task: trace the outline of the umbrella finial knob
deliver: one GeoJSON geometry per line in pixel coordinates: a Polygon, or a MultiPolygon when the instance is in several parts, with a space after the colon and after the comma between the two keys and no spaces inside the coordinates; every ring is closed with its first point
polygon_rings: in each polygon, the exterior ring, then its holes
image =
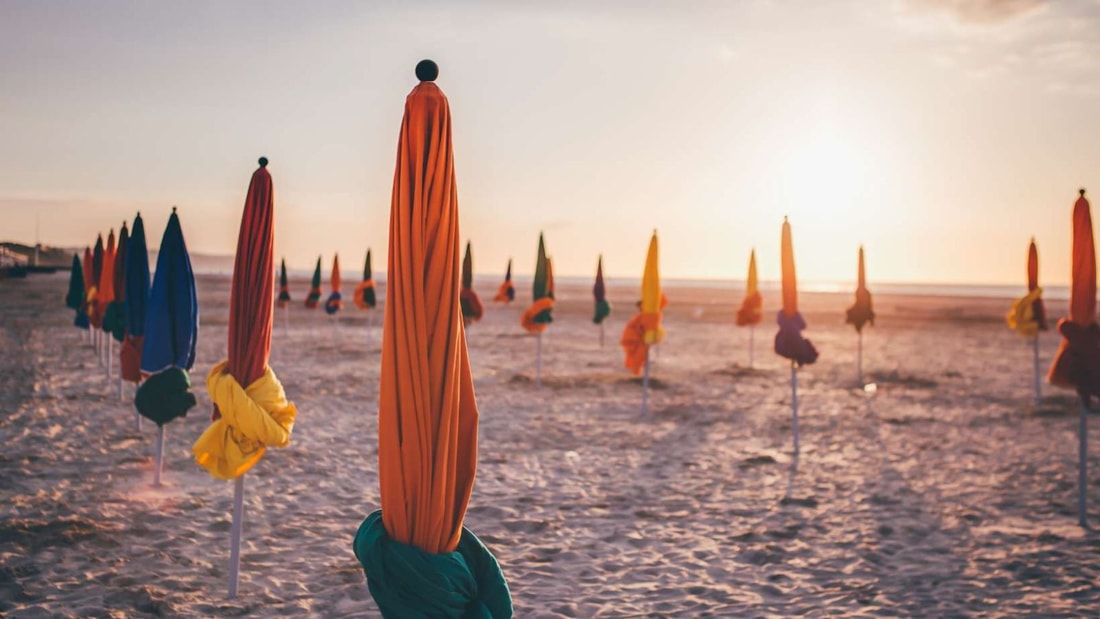
{"type": "Polygon", "coordinates": [[[433,61],[429,59],[422,60],[416,65],[415,72],[416,77],[422,82],[434,82],[438,76],[439,70],[437,64],[433,61]]]}
{"type": "Polygon", "coordinates": [[[1079,191],[1079,195],[1082,197],[1084,197],[1086,191],[1085,188],[1080,188],[1079,191]]]}
{"type": "Polygon", "coordinates": [[[261,168],[265,168],[268,164],[268,159],[265,157],[261,156],[258,161],[259,165],[261,168]]]}
{"type": "Polygon", "coordinates": [[[174,206],[172,208],[172,213],[175,214],[177,212],[177,208],[178,207],[174,206]]]}

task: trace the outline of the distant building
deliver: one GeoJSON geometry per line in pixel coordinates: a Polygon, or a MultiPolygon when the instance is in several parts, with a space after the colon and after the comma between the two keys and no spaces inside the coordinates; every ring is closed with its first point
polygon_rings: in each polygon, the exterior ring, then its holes
{"type": "Polygon", "coordinates": [[[29,259],[26,255],[11,250],[5,247],[0,246],[0,268],[24,267],[29,264],[29,259]]]}

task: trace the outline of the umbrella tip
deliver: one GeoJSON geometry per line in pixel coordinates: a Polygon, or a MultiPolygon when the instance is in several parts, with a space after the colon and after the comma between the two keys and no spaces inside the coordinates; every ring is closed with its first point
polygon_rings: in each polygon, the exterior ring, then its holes
{"type": "Polygon", "coordinates": [[[415,66],[415,76],[422,82],[434,82],[438,76],[439,71],[438,66],[435,62],[429,59],[423,59],[415,66]]]}
{"type": "Polygon", "coordinates": [[[268,164],[268,159],[262,156],[258,159],[258,163],[261,168],[265,168],[268,164]]]}
{"type": "Polygon", "coordinates": [[[1083,187],[1079,189],[1079,195],[1082,197],[1084,197],[1086,191],[1083,187]]]}
{"type": "Polygon", "coordinates": [[[178,207],[174,206],[172,208],[172,213],[175,214],[177,212],[177,208],[178,207]]]}

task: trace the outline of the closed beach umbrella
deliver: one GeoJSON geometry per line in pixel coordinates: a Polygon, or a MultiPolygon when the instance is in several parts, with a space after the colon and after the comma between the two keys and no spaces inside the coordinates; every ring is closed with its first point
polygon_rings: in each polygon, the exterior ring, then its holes
{"type": "Polygon", "coordinates": [[[611,313],[611,306],[607,298],[603,272],[602,255],[600,255],[598,259],[597,269],[593,291],[594,302],[595,304],[593,322],[601,326],[605,319],[609,317],[611,313]]]}
{"type": "Polygon", "coordinates": [[[311,286],[304,303],[305,307],[312,310],[318,306],[322,294],[321,287],[321,257],[319,256],[316,263],[313,275],[311,279],[311,286]]]}
{"type": "Polygon", "coordinates": [[[84,277],[84,271],[79,256],[74,253],[72,261],[68,291],[66,297],[66,306],[75,311],[74,326],[78,328],[86,330],[89,325],[88,319],[85,309],[85,303],[86,291],[84,277]]]}
{"type": "Polygon", "coordinates": [[[533,284],[533,301],[521,317],[521,324],[525,330],[531,333],[542,333],[552,321],[552,309],[554,305],[554,301],[549,280],[549,262],[546,254],[544,236],[540,232],[537,254],[536,266],[533,284]]]}
{"type": "Polygon", "coordinates": [[[128,241],[125,259],[125,336],[120,352],[120,372],[123,379],[136,384],[141,381],[141,356],[145,332],[145,319],[150,287],[150,276],[147,243],[143,220],[139,212],[134,220],[133,228],[128,241]]]}
{"type": "Polygon", "coordinates": [[[334,255],[333,264],[330,279],[330,294],[325,303],[324,308],[327,315],[335,315],[343,306],[341,291],[341,279],[338,255],[334,255]]]}
{"type": "Polygon", "coordinates": [[[494,302],[501,303],[511,303],[515,297],[515,289],[512,280],[512,259],[510,258],[507,266],[505,279],[499,287],[497,292],[494,298],[494,302]]]}
{"type": "Polygon", "coordinates": [[[141,372],[147,376],[135,394],[135,404],[139,413],[161,426],[187,413],[196,403],[195,396],[189,390],[191,385],[188,373],[194,363],[198,332],[199,313],[193,272],[176,209],[174,207],[159,247],[155,272],[147,302],[144,321],[145,335],[142,345],[141,372]]]}
{"type": "Polygon", "coordinates": [[[1048,329],[1045,309],[1042,297],[1042,289],[1038,284],[1038,251],[1033,237],[1029,245],[1027,265],[1027,294],[1015,301],[1006,316],[1008,326],[1022,336],[1031,339],[1033,358],[1033,375],[1035,404],[1039,404],[1041,400],[1041,387],[1039,349],[1039,333],[1048,329]]]}
{"type": "Polygon", "coordinates": [[[800,334],[808,326],[798,309],[798,297],[791,227],[785,216],[781,233],[781,259],[782,295],[783,305],[776,316],[779,330],[775,338],[775,352],[791,361],[790,381],[792,393],[791,405],[792,409],[792,427],[794,438],[794,450],[796,458],[800,450],[798,420],[797,368],[816,361],[818,353],[812,343],[800,334]]]}
{"type": "Polygon", "coordinates": [[[864,253],[864,249],[861,245],[858,252],[857,285],[855,303],[846,312],[846,322],[854,326],[858,334],[857,355],[857,380],[862,386],[862,329],[867,324],[874,325],[874,314],[871,294],[866,286],[864,253]]]}
{"type": "Polygon", "coordinates": [[[754,248],[750,253],[750,258],[746,283],[745,295],[736,316],[736,325],[749,327],[749,368],[753,367],[754,361],[754,343],[755,326],[763,321],[762,302],[762,296],[758,288],[757,268],[754,248]]]}
{"type": "Polygon", "coordinates": [[[1096,321],[1096,307],[1097,271],[1092,223],[1089,203],[1082,188],[1073,209],[1072,222],[1072,266],[1069,316],[1059,321],[1058,330],[1063,338],[1049,371],[1049,381],[1056,386],[1076,389],[1080,400],[1079,425],[1079,449],[1078,511],[1080,526],[1087,526],[1086,492],[1087,482],[1087,420],[1092,398],[1100,396],[1100,326],[1096,321]]]}
{"type": "Polygon", "coordinates": [[[658,237],[655,230],[648,246],[642,280],[640,310],[626,325],[620,342],[624,350],[625,356],[624,365],[636,375],[643,374],[643,390],[642,413],[647,411],[649,372],[649,349],[663,340],[665,333],[661,325],[662,313],[668,301],[661,289],[659,270],[658,237]]]}
{"type": "Polygon", "coordinates": [[[241,529],[243,514],[243,475],[260,460],[268,446],[285,447],[289,442],[297,411],[287,399],[283,388],[268,364],[273,324],[274,283],[272,278],[274,233],[273,188],[271,176],[266,169],[267,158],[260,158],[259,167],[251,177],[240,226],[234,267],[229,310],[227,359],[216,364],[209,372],[206,383],[208,393],[215,406],[213,422],[194,444],[192,451],[197,463],[217,479],[236,479],[230,557],[229,598],[237,594],[241,529]]]}
{"type": "Polygon", "coordinates": [[[472,256],[471,243],[467,242],[462,263],[460,298],[461,311],[465,325],[482,319],[484,308],[472,285],[472,256]]]}
{"type": "Polygon", "coordinates": [[[107,242],[103,255],[100,273],[97,285],[96,310],[100,321],[100,326],[105,332],[109,331],[108,325],[104,323],[107,308],[114,299],[114,264],[117,250],[114,230],[110,229],[107,242]]]}
{"type": "Polygon", "coordinates": [[[381,369],[378,425],[381,510],[370,514],[358,529],[352,547],[366,574],[368,586],[384,617],[501,618],[512,617],[511,597],[496,560],[474,534],[463,526],[477,466],[478,414],[459,301],[460,277],[458,218],[449,107],[446,97],[434,83],[435,64],[425,60],[416,69],[421,82],[408,96],[400,134],[391,208],[389,261],[381,369]]]}
{"type": "Polygon", "coordinates": [[[111,334],[116,341],[123,342],[125,333],[125,267],[129,238],[129,232],[125,221],[120,231],[119,238],[112,266],[112,288],[113,298],[106,308],[104,315],[104,330],[111,334]]]}
{"type": "Polygon", "coordinates": [[[281,261],[279,278],[280,286],[277,299],[277,307],[287,307],[292,298],[289,291],[287,271],[284,257],[281,261]]]}
{"type": "Polygon", "coordinates": [[[362,310],[368,310],[376,307],[376,299],[375,288],[372,275],[372,259],[371,250],[368,249],[365,262],[362,281],[358,285],[355,292],[355,303],[358,308],[362,310]]]}
{"type": "Polygon", "coordinates": [[[102,235],[97,235],[97,240],[92,253],[92,271],[88,299],[88,310],[90,322],[96,332],[100,329],[102,322],[102,315],[97,311],[98,305],[98,295],[100,278],[102,273],[104,256],[104,245],[102,235]]]}

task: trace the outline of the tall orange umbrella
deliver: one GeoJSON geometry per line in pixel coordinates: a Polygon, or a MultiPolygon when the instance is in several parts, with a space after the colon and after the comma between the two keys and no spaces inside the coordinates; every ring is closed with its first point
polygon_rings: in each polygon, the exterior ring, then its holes
{"type": "Polygon", "coordinates": [[[416,68],[421,82],[407,97],[399,141],[391,209],[389,258],[381,372],[378,427],[381,510],[368,515],[355,536],[353,548],[366,573],[368,586],[384,617],[512,617],[511,597],[495,559],[474,535],[462,525],[474,481],[477,459],[478,414],[459,302],[460,276],[458,217],[449,107],[445,94],[433,83],[437,71],[433,62],[423,61],[416,68]]]}
{"type": "Polygon", "coordinates": [[[1041,402],[1041,386],[1039,352],[1039,333],[1048,329],[1042,295],[1042,290],[1038,285],[1038,251],[1033,237],[1029,246],[1027,265],[1028,292],[1025,296],[1015,301],[1006,316],[1008,326],[1022,336],[1031,339],[1033,354],[1034,398],[1036,406],[1041,402]]]}
{"type": "Polygon", "coordinates": [[[1087,526],[1086,492],[1087,480],[1087,416],[1092,398],[1100,396],[1100,326],[1096,321],[1097,269],[1090,206],[1082,188],[1073,209],[1072,276],[1069,316],[1059,321],[1058,330],[1063,338],[1049,371],[1049,381],[1056,386],[1076,389],[1080,400],[1079,427],[1079,456],[1078,511],[1080,526],[1087,526]]]}
{"type": "Polygon", "coordinates": [[[265,158],[259,158],[259,167],[251,177],[240,226],[230,298],[228,330],[228,359],[216,364],[209,372],[206,382],[208,393],[215,406],[211,424],[191,448],[197,462],[217,479],[235,479],[235,486],[229,576],[229,599],[236,597],[238,585],[240,544],[243,513],[244,474],[260,460],[268,446],[284,447],[289,443],[297,412],[268,364],[270,353],[273,318],[274,283],[272,278],[274,231],[273,187],[265,158]]]}
{"type": "Polygon", "coordinates": [[[749,367],[752,368],[754,363],[754,337],[755,325],[761,323],[763,318],[762,307],[762,296],[758,289],[758,279],[754,248],[750,253],[750,258],[746,282],[745,295],[736,316],[736,326],[750,326],[749,347],[749,367]]]}
{"type": "MultiPolygon", "coordinates": [[[[121,352],[126,330],[125,297],[126,278],[125,265],[129,240],[129,231],[125,220],[121,227],[112,267],[112,287],[113,299],[106,307],[104,315],[104,331],[115,341],[119,342],[121,352]]],[[[111,378],[111,371],[114,354],[112,350],[113,342],[109,340],[108,351],[108,378],[111,378]]],[[[123,380],[120,361],[119,381],[118,388],[119,399],[123,400],[123,380]]]]}
{"type": "Polygon", "coordinates": [[[791,361],[790,379],[791,383],[792,428],[794,436],[794,450],[797,457],[799,450],[797,368],[815,362],[818,356],[818,352],[810,341],[800,334],[808,326],[798,309],[798,297],[791,227],[785,216],[782,228],[781,237],[782,294],[783,306],[776,316],[779,330],[775,338],[775,352],[791,361]]]}
{"type": "Polygon", "coordinates": [[[325,303],[324,310],[329,315],[335,315],[343,306],[341,291],[341,279],[338,255],[334,255],[334,259],[330,279],[330,288],[331,292],[325,303]]]}
{"type": "Polygon", "coordinates": [[[867,324],[874,325],[874,314],[871,294],[867,288],[865,274],[864,248],[860,245],[858,253],[857,282],[855,304],[846,310],[846,322],[854,326],[858,334],[857,357],[857,380],[862,386],[862,329],[867,324]]]}
{"type": "Polygon", "coordinates": [[[512,259],[509,258],[504,282],[500,286],[494,298],[494,302],[501,303],[511,303],[515,297],[515,289],[512,280],[512,259]]]}
{"type": "Polygon", "coordinates": [[[472,256],[471,243],[467,241],[464,257],[462,263],[460,302],[463,319],[466,325],[481,319],[483,315],[484,309],[482,304],[472,285],[472,256]]]}

